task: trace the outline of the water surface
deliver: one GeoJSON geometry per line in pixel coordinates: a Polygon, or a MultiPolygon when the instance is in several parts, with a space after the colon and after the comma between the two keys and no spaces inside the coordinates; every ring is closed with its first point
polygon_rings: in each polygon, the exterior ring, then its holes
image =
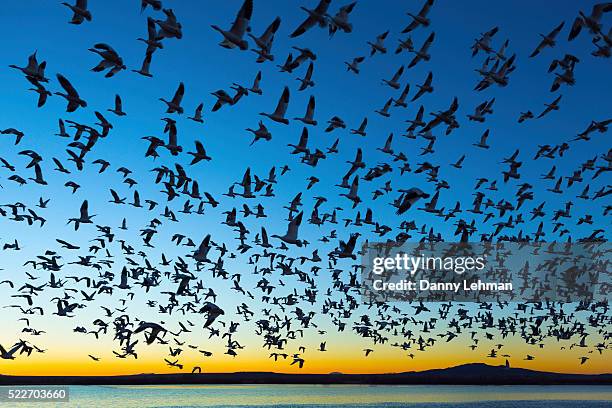
{"type": "Polygon", "coordinates": [[[361,406],[393,408],[406,407],[448,408],[453,407],[507,408],[522,407],[534,408],[553,407],[567,408],[572,407],[612,407],[612,386],[468,386],[422,385],[391,386],[385,385],[156,385],[152,386],[69,386],[70,401],[66,403],[39,403],[31,404],[24,402],[0,405],[24,408],[28,406],[39,407],[51,406],[64,407],[101,407],[108,408],[131,407],[241,407],[251,406],[285,408],[294,407],[323,407],[328,408],[361,406]]]}

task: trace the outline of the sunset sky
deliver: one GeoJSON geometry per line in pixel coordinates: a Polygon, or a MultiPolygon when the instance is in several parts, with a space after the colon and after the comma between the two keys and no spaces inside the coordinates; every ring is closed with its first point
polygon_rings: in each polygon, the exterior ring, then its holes
{"type": "MultiPolygon", "coordinates": [[[[521,149],[522,181],[530,180],[537,199],[529,203],[529,209],[545,200],[550,213],[573,199],[573,216],[566,226],[577,239],[601,227],[609,239],[609,219],[601,217],[602,200],[575,200],[582,186],[575,186],[559,197],[545,190],[551,186],[539,178],[555,164],[559,175],[567,176],[581,163],[609,149],[609,133],[572,146],[571,155],[555,162],[532,159],[538,144],[557,144],[572,138],[593,120],[610,119],[610,60],[593,58],[590,38],[584,34],[569,44],[566,35],[579,9],[590,10],[594,2],[547,2],[437,1],[431,12],[432,27],[411,33],[419,47],[432,29],[436,34],[431,60],[406,71],[401,81],[411,83],[411,96],[432,70],[435,91],[387,120],[372,113],[387,101],[391,90],[380,83],[413,57],[393,54],[402,28],[411,21],[405,12],[417,12],[423,2],[359,1],[352,14],[353,34],[337,33],[331,40],[326,30],[315,28],[289,43],[288,35],[306,15],[298,6],[314,7],[316,1],[256,1],[251,24],[257,36],[279,14],[283,22],[274,42],[275,61],[256,65],[254,52],[219,48],[220,35],[209,27],[212,23],[228,27],[243,0],[212,2],[163,0],[183,25],[184,39],[164,39],[164,49],[153,54],[152,80],[133,73],[141,65],[145,45],[135,39],[146,35],[146,15],[163,16],[149,9],[141,15],[138,1],[89,1],[94,20],[78,26],[69,25],[70,10],[55,1],[24,0],[3,4],[5,35],[0,38],[0,85],[3,91],[0,128],[17,127],[27,135],[16,148],[11,137],[0,137],[0,155],[18,168],[24,179],[31,176],[20,150],[34,149],[44,157],[45,188],[30,182],[22,187],[7,180],[9,173],[0,167],[0,204],[22,202],[33,208],[41,197],[51,198],[43,229],[0,217],[0,246],[19,240],[21,251],[0,251],[0,280],[12,279],[16,289],[0,284],[1,314],[0,344],[6,349],[23,338],[47,351],[0,362],[0,375],[100,375],[179,372],[162,361],[176,343],[147,345],[139,334],[138,358],[116,358],[111,351],[120,349],[111,329],[97,340],[93,335],[74,332],[76,325],[91,329],[95,318],[109,320],[100,306],[120,309],[127,294],[117,290],[112,297],[97,297],[72,318],[55,316],[55,297],[65,293],[60,289],[46,289],[32,300],[46,311],[44,316],[22,314],[10,304],[25,306],[25,300],[9,297],[27,280],[26,271],[39,277],[31,284],[40,285],[49,280],[48,271],[35,270],[23,264],[48,250],[59,251],[64,268],[55,275],[62,277],[78,274],[96,277],[96,272],[72,264],[100,234],[89,224],[76,231],[65,223],[76,214],[86,198],[95,224],[113,226],[115,234],[113,271],[117,276],[126,262],[116,243],[123,238],[158,264],[162,253],[173,260],[194,250],[171,243],[172,234],[181,232],[198,245],[206,234],[234,251],[238,243],[234,229],[221,224],[226,210],[243,205],[222,195],[232,183],[240,181],[247,166],[263,179],[272,166],[290,165],[291,170],[275,188],[276,199],[264,203],[269,218],[248,221],[252,237],[265,225],[269,234],[285,234],[287,211],[283,209],[297,193],[304,192],[305,213],[300,235],[311,243],[307,248],[290,248],[290,256],[310,256],[316,248],[324,260],[315,282],[320,295],[316,305],[299,305],[317,313],[313,326],[287,345],[288,359],[274,362],[255,330],[254,321],[267,318],[260,311],[271,306],[259,301],[263,292],[253,290],[260,277],[245,254],[225,261],[228,272],[242,274],[241,284],[256,295],[252,303],[231,289],[233,281],[212,281],[208,269],[198,274],[219,296],[218,304],[228,312],[218,320],[241,322],[236,339],[244,346],[235,357],[224,355],[226,339],[209,339],[202,315],[164,314],[146,304],[149,299],[164,305],[169,297],[161,292],[177,289],[171,281],[147,294],[137,285],[127,313],[134,319],[163,322],[174,332],[181,320],[194,322],[194,332],[181,335],[183,353],[178,357],[186,372],[199,365],[203,372],[271,371],[293,373],[381,373],[425,370],[475,362],[502,365],[506,358],[487,358],[488,352],[500,342],[513,367],[569,373],[610,373],[610,353],[593,351],[583,366],[578,359],[588,351],[569,347],[576,340],[527,345],[519,335],[509,338],[486,340],[476,324],[450,343],[436,336],[446,328],[422,336],[437,338],[436,346],[422,352],[391,347],[402,336],[391,336],[388,344],[376,344],[352,331],[352,323],[364,314],[376,321],[376,311],[362,304],[341,333],[321,311],[325,291],[333,285],[326,256],[337,244],[337,239],[325,245],[317,240],[334,230],[343,241],[354,231],[343,222],[370,207],[382,224],[400,225],[389,197],[371,200],[374,185],[361,184],[365,204],[354,211],[336,187],[358,148],[363,148],[368,168],[387,160],[379,149],[389,133],[394,132],[396,146],[406,153],[412,168],[431,157],[418,156],[426,143],[399,137],[422,103],[428,112],[447,109],[455,95],[460,99],[460,128],[436,143],[435,161],[446,167],[444,177],[454,188],[439,201],[449,210],[460,200],[464,209],[473,201],[474,181],[480,177],[499,178],[502,159],[521,149]],[[178,223],[165,221],[152,249],[144,248],[138,232],[162,212],[166,201],[150,170],[162,164],[171,167],[179,161],[198,179],[201,191],[210,191],[221,204],[218,209],[207,208],[205,217],[177,213],[178,223]],[[257,126],[260,112],[272,112],[285,85],[292,87],[288,118],[304,115],[309,95],[316,94],[318,127],[311,129],[311,143],[324,150],[340,137],[341,159],[323,160],[314,171],[289,153],[288,143],[297,143],[302,126],[267,124],[274,137],[270,143],[261,141],[250,147],[251,135],[243,129],[257,126]],[[105,158],[113,164],[102,176],[90,162],[83,171],[66,176],[53,170],[52,156],[60,158],[67,167],[66,140],[55,137],[59,117],[94,124],[93,110],[102,111],[115,126],[108,138],[100,141],[88,159],[105,158]],[[148,144],[140,138],[151,134],[162,138],[165,105],[158,98],[170,98],[181,81],[185,83],[185,113],[178,124],[185,151],[193,151],[193,142],[200,139],[214,160],[189,168],[190,156],[171,157],[166,153],[156,161],[143,158],[148,144]],[[474,92],[483,55],[471,59],[470,47],[476,37],[499,24],[495,47],[510,38],[509,54],[517,52],[516,67],[508,87],[474,92]],[[40,61],[46,60],[50,91],[60,91],[54,74],[62,72],[88,102],[89,108],[66,115],[64,99],[53,95],[42,109],[37,109],[31,86],[10,64],[23,66],[35,50],[40,61]],[[518,113],[528,110],[538,113],[557,96],[549,91],[552,76],[546,72],[550,61],[569,53],[579,56],[576,86],[563,88],[562,110],[522,126],[517,124],[518,113]],[[296,77],[303,75],[303,67],[291,74],[279,73],[276,65],[282,63],[293,45],[315,49],[314,89],[298,93],[296,77]],[[210,93],[236,82],[248,87],[261,69],[263,96],[248,96],[237,106],[210,113],[214,100],[210,93]],[[108,80],[90,70],[100,59],[87,49],[100,41],[114,46],[129,68],[108,80]],[[130,201],[133,193],[115,170],[122,165],[132,170],[140,196],[161,203],[153,212],[109,204],[111,187],[130,201]],[[370,53],[367,43],[389,28],[388,54],[365,60],[359,77],[346,72],[344,61],[370,53]],[[338,225],[318,227],[306,224],[315,196],[328,197],[323,213],[338,207],[338,225]],[[323,126],[334,114],[342,117],[351,129],[357,127],[365,115],[369,117],[368,138],[349,137],[348,132],[323,133],[323,126]],[[527,58],[541,37],[562,21],[566,22],[557,47],[533,59],[527,58]],[[479,103],[495,96],[495,111],[482,126],[465,119],[479,103]],[[107,112],[119,92],[128,116],[119,118],[107,112]],[[491,128],[490,150],[472,150],[485,128],[491,128]],[[247,301],[256,315],[248,323],[236,314],[236,306],[247,301]],[[306,347],[304,369],[291,366],[291,356],[302,345],[306,347]],[[204,125],[185,120],[204,101],[204,125]],[[59,249],[56,237],[81,246],[83,250],[73,253],[59,249]],[[589,213],[605,225],[576,225],[577,217],[589,213]],[[470,148],[470,154],[462,170],[447,168],[470,148]],[[22,332],[25,316],[33,327],[46,333],[36,336],[22,332]],[[322,180],[314,189],[306,192],[307,178],[314,173],[322,180]],[[470,330],[480,331],[478,349],[470,350],[470,330]],[[63,184],[74,179],[82,187],[74,196],[63,184]],[[123,218],[128,218],[129,231],[117,230],[123,218]],[[215,353],[207,358],[187,344],[215,353]],[[315,350],[326,340],[328,352],[315,350]],[[89,358],[88,353],[101,358],[98,363],[89,358]],[[363,349],[375,350],[366,359],[363,349]],[[537,357],[532,361],[524,361],[527,354],[537,357]]],[[[431,226],[452,241],[455,223],[423,212],[411,212],[404,219],[431,226]]],[[[431,190],[425,178],[411,175],[407,182],[395,171],[390,177],[396,189],[415,187],[431,190]]],[[[601,333],[611,330],[608,322],[605,328],[587,328],[589,345],[604,341],[601,333]]],[[[278,290],[286,295],[305,287],[291,275],[278,290]]],[[[513,197],[519,183],[505,185],[499,180],[497,197],[513,197]]],[[[359,231],[370,241],[385,241],[368,227],[359,231]]],[[[540,221],[525,219],[524,232],[534,233],[540,221]]],[[[591,185],[592,193],[610,181],[605,174],[591,185]]],[[[516,312],[516,304],[509,304],[496,318],[516,312]]],[[[346,273],[355,262],[348,259],[337,264],[346,273]]],[[[431,312],[418,317],[437,317],[438,304],[430,304],[431,312]]],[[[413,313],[412,305],[397,304],[403,313],[413,313]]],[[[178,212],[185,199],[176,199],[171,208],[178,212]]],[[[588,311],[576,314],[588,327],[588,311]]],[[[576,304],[567,304],[563,311],[572,314],[576,304]]],[[[276,286],[281,274],[267,276],[276,286]]],[[[473,315],[478,312],[476,304],[466,306],[473,315]]],[[[549,224],[547,238],[557,238],[549,224]]],[[[333,11],[345,2],[333,1],[333,11]]],[[[342,300],[336,291],[331,299],[342,300]]],[[[411,328],[418,338],[420,328],[411,328]]],[[[422,238],[415,230],[413,240],[422,238]]]]}

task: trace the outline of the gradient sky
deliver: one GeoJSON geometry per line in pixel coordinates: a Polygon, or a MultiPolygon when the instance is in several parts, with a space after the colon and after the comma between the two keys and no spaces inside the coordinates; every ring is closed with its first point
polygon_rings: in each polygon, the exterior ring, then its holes
{"type": "MultiPolygon", "coordinates": [[[[537,145],[563,143],[585,129],[592,120],[610,119],[611,60],[593,58],[589,35],[584,33],[571,43],[566,42],[568,29],[579,9],[573,1],[499,3],[486,1],[437,1],[431,12],[432,27],[411,33],[419,47],[432,29],[436,33],[431,60],[406,71],[400,82],[411,84],[411,93],[433,71],[435,91],[384,119],[373,112],[398,92],[380,84],[413,56],[392,54],[403,27],[411,21],[405,12],[418,12],[423,2],[360,1],[351,15],[354,33],[338,33],[330,40],[326,30],[315,28],[295,40],[287,37],[305,16],[298,2],[256,1],[251,26],[257,36],[278,14],[283,20],[273,46],[274,63],[255,64],[255,53],[219,48],[220,36],[209,24],[229,27],[242,1],[206,2],[164,1],[183,25],[184,39],[164,39],[164,49],[154,53],[150,80],[129,71],[140,67],[146,45],[135,39],[146,35],[146,15],[162,16],[150,10],[140,14],[138,1],[90,1],[94,21],[77,26],[69,25],[70,11],[59,3],[24,0],[3,5],[5,36],[0,37],[0,82],[4,95],[0,117],[0,128],[16,127],[27,134],[16,150],[10,136],[0,136],[0,156],[16,166],[23,177],[31,177],[26,158],[15,154],[22,149],[34,149],[45,158],[42,164],[48,187],[29,183],[22,188],[5,179],[11,174],[0,168],[0,204],[19,201],[33,207],[40,196],[51,199],[48,209],[39,211],[49,222],[41,229],[0,218],[0,245],[18,239],[23,250],[0,252],[0,278],[23,282],[27,271],[47,280],[47,272],[21,266],[46,249],[57,249],[56,237],[87,247],[97,234],[94,226],[85,226],[77,232],[64,224],[77,213],[82,200],[88,199],[97,224],[117,227],[126,216],[130,230],[113,232],[142,250],[138,231],[162,211],[165,201],[149,170],[159,165],[188,164],[192,156],[171,157],[164,150],[158,160],[143,159],[147,144],[141,137],[162,134],[165,105],[157,98],[170,98],[181,81],[185,83],[184,114],[178,121],[179,141],[186,151],[193,151],[193,142],[200,139],[213,160],[187,169],[203,191],[210,191],[222,204],[202,217],[177,213],[180,223],[165,222],[148,257],[158,262],[162,251],[172,259],[190,249],[170,244],[171,234],[179,232],[199,243],[206,234],[234,249],[237,244],[233,230],[221,224],[223,210],[242,206],[242,201],[221,196],[232,182],[240,181],[247,166],[263,179],[272,166],[290,165],[291,171],[275,186],[276,198],[249,202],[263,204],[269,217],[262,222],[249,218],[247,225],[253,237],[264,224],[269,234],[284,234],[287,214],[281,207],[302,191],[306,219],[317,195],[329,198],[320,213],[343,207],[337,218],[356,218],[337,186],[359,146],[369,168],[389,158],[376,150],[393,131],[395,149],[405,152],[413,169],[425,159],[443,166],[441,176],[453,189],[442,192],[440,203],[448,209],[460,200],[463,209],[470,207],[476,177],[500,178],[501,160],[520,148],[522,179],[486,193],[496,200],[512,198],[520,181],[533,183],[536,200],[527,204],[527,210],[546,200],[547,217],[572,199],[576,204],[567,225],[574,239],[589,235],[596,226],[608,230],[610,220],[601,216],[603,201],[575,200],[584,184],[572,187],[559,197],[544,191],[553,185],[538,178],[556,164],[558,175],[568,176],[583,162],[610,149],[609,134],[594,134],[592,141],[573,143],[565,158],[532,161],[537,145]],[[310,129],[310,146],[324,150],[340,137],[340,154],[322,161],[315,169],[301,164],[286,145],[297,142],[302,128],[297,121],[285,126],[265,121],[274,138],[248,147],[252,137],[243,129],[257,126],[260,111],[272,112],[285,84],[292,89],[287,117],[303,116],[309,96],[316,95],[318,127],[310,129]],[[98,143],[88,159],[105,158],[113,164],[102,176],[89,163],[84,171],[65,175],[53,171],[52,157],[59,157],[66,166],[66,140],[55,137],[59,117],[83,123],[94,123],[94,109],[103,112],[114,126],[110,136],[98,143]],[[518,54],[509,87],[473,92],[484,56],[470,57],[470,45],[479,34],[497,25],[501,28],[494,41],[495,48],[510,38],[508,54],[518,54]],[[22,66],[33,51],[44,61],[51,91],[60,90],[54,75],[60,72],[71,81],[90,107],[66,115],[64,99],[54,96],[39,110],[29,84],[10,64],[22,66]],[[417,156],[427,141],[401,138],[406,119],[412,119],[422,103],[428,113],[446,109],[456,95],[459,99],[459,128],[447,137],[436,127],[435,155],[417,156]],[[291,46],[309,47],[317,53],[313,77],[317,87],[298,93],[296,77],[304,75],[304,65],[292,74],[278,72],[275,65],[283,62],[291,46]],[[210,114],[214,99],[210,93],[236,82],[248,87],[261,69],[263,96],[250,95],[235,105],[210,114]],[[152,212],[108,204],[111,187],[130,200],[132,192],[115,170],[122,165],[131,169],[142,199],[151,198],[162,204],[152,212]],[[86,50],[99,42],[110,43],[122,56],[129,69],[109,79],[90,71],[100,58],[86,50]],[[546,72],[550,61],[571,52],[582,60],[576,67],[576,86],[548,92],[554,76],[546,72]],[[391,53],[366,59],[358,76],[346,72],[343,62],[369,52],[366,42],[391,29],[386,43],[391,53]],[[366,139],[343,132],[323,133],[325,122],[335,114],[343,118],[350,128],[356,128],[365,115],[369,120],[366,139]],[[541,37],[562,21],[567,22],[556,46],[533,59],[527,58],[541,37]],[[536,115],[562,92],[561,110],[519,126],[516,121],[521,111],[532,110],[536,115]],[[494,114],[482,125],[464,118],[481,102],[495,96],[494,114]],[[121,94],[127,116],[120,119],[107,112],[116,93],[121,94]],[[200,102],[204,102],[204,125],[186,119],[200,102]],[[490,150],[479,150],[471,146],[488,127],[490,150]],[[579,215],[593,214],[597,225],[575,225],[579,215]],[[74,180],[83,187],[74,196],[62,184],[74,180]],[[464,153],[468,154],[462,170],[448,167],[464,153]],[[311,174],[322,179],[310,192],[304,192],[311,174]]],[[[0,359],[0,374],[104,374],[176,371],[163,363],[168,345],[139,346],[139,359],[115,359],[111,350],[118,348],[111,335],[100,338],[71,332],[76,325],[89,326],[102,313],[99,305],[118,306],[122,293],[92,301],[72,319],[53,316],[51,298],[63,292],[47,290],[35,300],[49,312],[44,317],[31,317],[31,326],[47,332],[37,337],[20,333],[23,326],[15,309],[3,309],[1,344],[6,347],[24,337],[48,351],[10,361],[0,359]],[[99,363],[89,360],[87,353],[103,357],[99,363]]],[[[338,334],[325,316],[317,316],[316,323],[329,334],[322,336],[313,331],[287,349],[294,351],[300,344],[307,346],[305,372],[382,372],[420,370],[477,361],[500,364],[504,361],[485,358],[492,340],[472,353],[465,338],[437,346],[411,360],[400,349],[375,345],[348,330],[338,334]],[[313,351],[325,338],[330,352],[313,351]],[[368,346],[376,351],[366,359],[360,351],[368,346]]],[[[224,341],[209,341],[205,330],[192,333],[184,339],[216,354],[206,361],[196,352],[187,349],[180,359],[187,369],[199,364],[206,371],[299,371],[287,361],[274,364],[261,347],[262,340],[251,334],[254,325],[242,323],[237,339],[246,346],[235,359],[224,354],[224,341]]],[[[358,209],[372,208],[378,220],[395,228],[403,219],[433,227],[451,240],[454,225],[422,212],[412,212],[398,218],[389,204],[397,191],[372,202],[370,193],[391,179],[394,189],[416,187],[432,192],[423,174],[400,176],[397,170],[374,183],[360,182],[360,192],[365,202],[358,209]]],[[[548,344],[542,349],[526,346],[518,338],[506,342],[514,366],[566,372],[609,372],[606,355],[592,355],[589,363],[578,367],[579,350],[559,350],[559,345],[548,344]],[[536,353],[536,361],[522,361],[523,355],[536,353]]],[[[322,247],[316,240],[334,229],[343,240],[354,230],[338,225],[318,227],[304,223],[299,234],[313,245],[289,251],[292,256],[310,255],[319,246],[321,256],[333,249],[337,241],[322,247]]],[[[130,315],[151,321],[163,321],[175,329],[177,316],[162,315],[144,305],[147,299],[166,300],[159,292],[176,287],[172,282],[146,295],[139,291],[129,307],[130,315]]],[[[220,296],[219,305],[229,311],[244,300],[229,288],[231,283],[206,280],[220,296]]],[[[242,273],[244,286],[252,288],[257,280],[243,255],[225,264],[230,273],[242,273]]],[[[321,295],[332,283],[325,268],[316,279],[321,295]]],[[[605,173],[591,184],[591,193],[610,182],[605,173]]],[[[4,284],[0,288],[6,306],[14,293],[4,284]]],[[[534,233],[538,220],[520,225],[525,233],[534,233]]],[[[85,272],[67,265],[59,276],[85,272]]],[[[116,274],[123,266],[121,254],[116,250],[116,274]]],[[[293,290],[294,279],[286,279],[285,295],[293,290]]],[[[381,240],[363,228],[359,231],[372,241],[381,240]]],[[[172,203],[173,210],[182,208],[183,197],[172,203]]],[[[580,2],[581,9],[589,11],[593,2],[580,2]]],[[[252,311],[267,305],[253,301],[252,311]]],[[[364,307],[354,314],[374,314],[364,307]]],[[[333,1],[333,11],[346,2],[333,1]]],[[[491,232],[491,222],[478,232],[491,232]]],[[[63,253],[67,263],[76,255],[63,253]]],[[[604,16],[605,27],[609,27],[611,16],[604,16]]],[[[559,238],[548,229],[547,239],[559,238]]],[[[312,8],[316,2],[303,1],[312,8]]]]}

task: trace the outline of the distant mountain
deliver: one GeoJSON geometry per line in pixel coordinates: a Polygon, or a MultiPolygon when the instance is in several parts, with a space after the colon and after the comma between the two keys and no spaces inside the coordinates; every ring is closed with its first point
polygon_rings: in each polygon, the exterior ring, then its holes
{"type": "Polygon", "coordinates": [[[339,373],[323,374],[288,374],[268,372],[206,373],[198,374],[147,374],[112,376],[12,376],[0,375],[0,385],[31,385],[35,384],[58,385],[135,385],[178,384],[376,384],[387,384],[391,385],[410,384],[512,385],[588,384],[592,385],[603,384],[608,385],[612,384],[612,374],[604,374],[592,375],[545,372],[519,368],[508,368],[504,366],[494,366],[478,363],[473,363],[442,369],[436,369],[424,371],[382,374],[343,374],[339,373]]]}

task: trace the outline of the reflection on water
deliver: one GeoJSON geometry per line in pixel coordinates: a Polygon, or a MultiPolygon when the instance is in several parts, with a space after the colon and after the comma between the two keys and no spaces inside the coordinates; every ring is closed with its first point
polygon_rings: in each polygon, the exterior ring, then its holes
{"type": "MultiPolygon", "coordinates": [[[[612,407],[612,386],[461,386],[427,385],[392,386],[330,385],[163,385],[159,386],[70,386],[70,403],[37,403],[31,405],[41,408],[45,406],[70,407],[102,407],[109,408],[132,407],[216,407],[247,406],[304,407],[321,406],[326,408],[365,405],[388,408],[399,407],[462,407],[475,406],[484,408],[545,407],[612,407]]],[[[25,408],[28,403],[17,403],[17,407],[25,408]]]]}

